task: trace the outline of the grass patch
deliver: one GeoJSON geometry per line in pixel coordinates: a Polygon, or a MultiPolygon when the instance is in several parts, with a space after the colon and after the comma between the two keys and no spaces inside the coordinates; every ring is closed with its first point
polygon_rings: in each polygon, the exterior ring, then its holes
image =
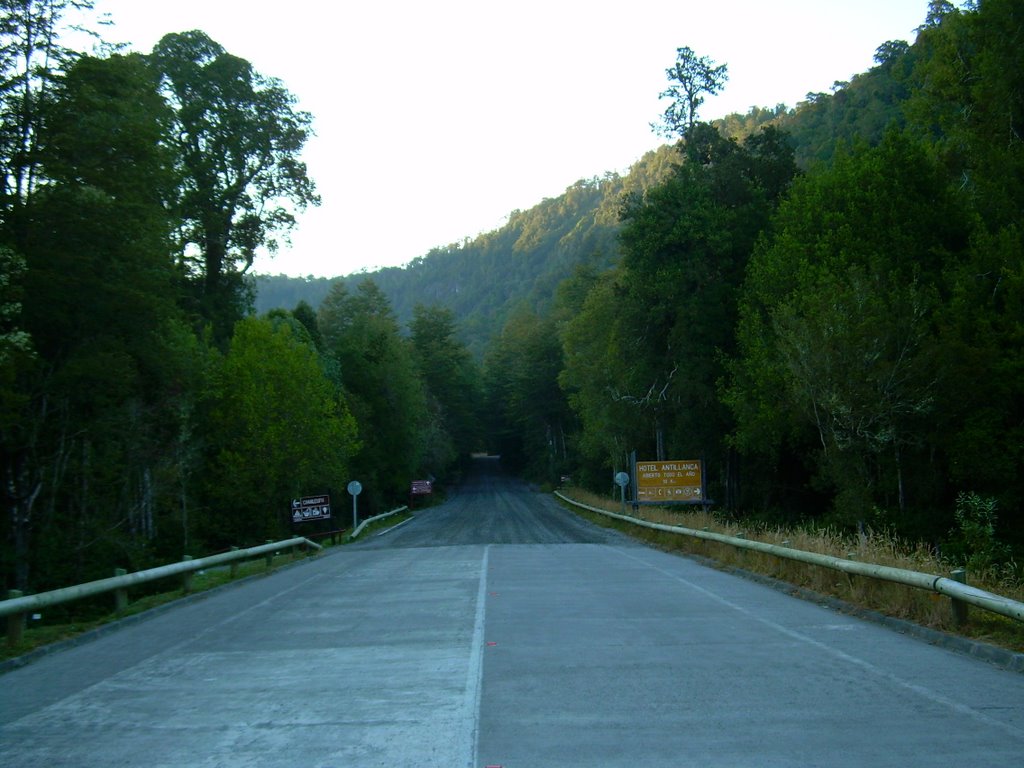
{"type": "MultiPolygon", "coordinates": [[[[613,528],[665,550],[703,556],[725,567],[735,567],[770,577],[871,610],[945,632],[993,644],[1018,652],[1024,652],[1024,623],[971,606],[967,623],[958,627],[953,620],[950,599],[933,593],[897,584],[849,574],[687,536],[652,530],[570,506],[573,512],[605,527],[613,528]]],[[[742,532],[745,538],[831,556],[937,575],[948,575],[954,566],[935,555],[929,548],[877,532],[848,537],[830,529],[785,529],[766,527],[747,527],[699,510],[679,511],[667,508],[643,506],[630,514],[646,521],[736,536],[742,532]]],[[[1024,603],[1024,581],[1016,567],[1006,567],[968,574],[971,585],[1024,603]]],[[[563,489],[563,495],[596,508],[621,514],[621,503],[578,489],[563,489]]]]}

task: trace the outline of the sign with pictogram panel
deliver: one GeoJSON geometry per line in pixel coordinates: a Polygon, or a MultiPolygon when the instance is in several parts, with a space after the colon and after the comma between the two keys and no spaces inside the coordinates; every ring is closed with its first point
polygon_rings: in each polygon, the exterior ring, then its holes
{"type": "Polygon", "coordinates": [[[684,460],[680,461],[636,462],[636,494],[635,498],[636,502],[673,503],[699,503],[704,502],[703,469],[701,460],[684,460]]]}
{"type": "Polygon", "coordinates": [[[328,495],[304,497],[300,499],[293,499],[291,506],[292,523],[324,519],[329,519],[331,516],[330,499],[328,495]]]}

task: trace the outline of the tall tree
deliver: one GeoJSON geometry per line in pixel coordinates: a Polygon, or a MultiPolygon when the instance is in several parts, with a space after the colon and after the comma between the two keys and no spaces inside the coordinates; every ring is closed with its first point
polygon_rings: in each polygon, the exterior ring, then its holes
{"type": "Polygon", "coordinates": [[[318,323],[326,355],[332,359],[358,425],[363,448],[353,464],[353,470],[363,486],[368,510],[403,497],[421,463],[426,405],[423,384],[418,375],[409,341],[403,337],[388,300],[372,280],[363,280],[351,294],[342,282],[336,282],[319,309],[318,323]]]}
{"type": "Polygon", "coordinates": [[[164,36],[149,57],[161,76],[162,90],[173,110],[172,144],[180,164],[181,186],[174,210],[180,219],[179,244],[183,268],[194,281],[200,313],[213,324],[217,337],[224,338],[240,313],[245,288],[241,276],[250,268],[258,248],[276,251],[278,234],[286,234],[296,221],[292,212],[320,202],[300,154],[311,133],[311,114],[295,109],[296,99],[278,80],[258,74],[249,62],[226,52],[223,47],[198,30],[164,36]]]}
{"type": "Polygon", "coordinates": [[[12,223],[11,218],[28,198],[39,180],[38,146],[44,106],[48,103],[55,79],[73,62],[78,54],[61,43],[64,19],[69,10],[86,11],[93,7],[93,0],[4,0],[0,5],[0,183],[0,209],[9,227],[12,223]]]}
{"type": "MultiPolygon", "coordinates": [[[[456,327],[453,311],[441,307],[417,305],[414,309],[414,317],[410,325],[412,347],[417,365],[428,394],[435,404],[438,417],[439,432],[450,441],[453,460],[463,459],[478,447],[482,436],[479,427],[481,396],[479,371],[465,346],[456,337],[456,327]]],[[[428,468],[436,473],[447,468],[442,465],[428,468]]]]}
{"type": "Polygon", "coordinates": [[[212,378],[203,430],[208,456],[204,482],[208,506],[196,523],[207,542],[221,546],[277,538],[287,532],[289,500],[303,495],[333,493],[339,497],[350,477],[351,462],[357,450],[356,425],[346,404],[328,378],[315,347],[289,323],[249,317],[237,324],[227,355],[212,378]]]}
{"type": "Polygon", "coordinates": [[[659,99],[671,99],[662,116],[662,123],[656,127],[663,135],[683,138],[691,131],[697,120],[698,111],[707,96],[713,96],[720,92],[728,78],[728,68],[726,64],[718,65],[707,56],[700,56],[689,46],[678,48],[676,61],[672,67],[665,69],[669,86],[659,95],[659,99]]]}
{"type": "Polygon", "coordinates": [[[779,211],[774,237],[755,252],[743,290],[738,359],[727,398],[737,418],[739,444],[763,450],[796,443],[818,468],[820,485],[833,491],[838,522],[870,521],[874,506],[892,511],[888,521],[910,528],[909,513],[930,506],[924,490],[935,482],[919,473],[917,484],[907,482],[916,462],[953,414],[937,410],[942,386],[949,387],[937,349],[936,328],[939,302],[948,292],[946,273],[962,259],[967,246],[970,219],[921,145],[892,130],[878,148],[858,150],[840,157],[833,168],[800,181],[779,211]]]}
{"type": "MultiPolygon", "coordinates": [[[[23,204],[19,226],[25,260],[23,321],[37,353],[31,373],[18,377],[22,408],[3,436],[3,463],[9,491],[22,504],[15,538],[34,532],[47,543],[33,548],[32,557],[48,579],[81,575],[95,552],[122,552],[126,564],[156,536],[160,506],[157,476],[163,472],[162,450],[174,441],[175,430],[170,383],[176,380],[175,357],[170,347],[177,325],[168,218],[163,204],[173,184],[168,157],[162,145],[164,108],[148,66],[137,56],[104,58],[81,57],[53,86],[36,148],[38,168],[47,180],[23,204]]],[[[18,554],[19,581],[26,567],[18,554]]]]}
{"type": "MultiPolygon", "coordinates": [[[[648,425],[652,443],[635,446],[652,457],[667,458],[666,450],[706,456],[715,471],[709,473],[717,481],[730,479],[733,465],[721,438],[730,428],[729,414],[719,405],[717,382],[724,372],[720,360],[732,350],[737,294],[751,251],[795,173],[792,152],[783,135],[770,127],[740,144],[722,137],[713,127],[699,122],[690,132],[684,147],[685,161],[671,178],[642,197],[628,201],[623,210],[621,278],[624,305],[616,324],[630,365],[619,383],[617,397],[636,408],[636,417],[648,425]]],[[[716,496],[727,489],[715,488],[716,496]]]]}

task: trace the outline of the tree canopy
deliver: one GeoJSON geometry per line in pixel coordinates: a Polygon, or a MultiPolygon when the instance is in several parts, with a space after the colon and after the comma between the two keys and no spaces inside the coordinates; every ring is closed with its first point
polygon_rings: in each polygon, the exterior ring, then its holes
{"type": "Polygon", "coordinates": [[[191,31],[163,36],[149,57],[160,78],[160,89],[173,115],[168,137],[177,159],[180,187],[173,203],[180,224],[177,231],[180,262],[187,275],[195,278],[200,313],[222,334],[233,313],[237,313],[241,287],[239,276],[251,267],[258,248],[277,249],[276,236],[295,226],[294,211],[320,202],[300,154],[311,133],[312,115],[295,109],[295,99],[278,80],[258,74],[248,61],[232,55],[201,31],[191,31]]]}

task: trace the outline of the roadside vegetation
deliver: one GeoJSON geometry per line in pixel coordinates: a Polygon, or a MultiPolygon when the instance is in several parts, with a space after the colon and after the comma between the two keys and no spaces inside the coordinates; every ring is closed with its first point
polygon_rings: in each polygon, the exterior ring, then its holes
{"type": "MultiPolygon", "coordinates": [[[[1024,623],[971,607],[967,623],[959,626],[954,622],[949,599],[933,593],[775,557],[760,552],[740,550],[732,546],[646,528],[570,506],[572,511],[601,526],[615,528],[664,550],[707,558],[721,568],[735,568],[769,577],[859,607],[942,631],[1024,653],[1024,623]]],[[[948,560],[929,547],[900,538],[890,531],[868,531],[851,535],[833,529],[809,527],[788,528],[766,525],[748,525],[714,511],[680,511],[663,507],[641,506],[635,511],[628,505],[626,514],[645,521],[709,531],[816,553],[947,577],[953,569],[962,567],[962,562],[948,560]]],[[[969,584],[1024,603],[1024,566],[1012,560],[997,563],[989,561],[981,548],[974,567],[967,567],[969,584]]],[[[621,502],[578,488],[562,489],[563,494],[583,504],[621,514],[621,502]]]]}
{"type": "Polygon", "coordinates": [[[129,595],[129,602],[123,611],[109,610],[114,600],[113,593],[49,608],[28,617],[22,641],[14,646],[7,642],[0,643],[0,660],[15,658],[47,646],[74,638],[112,623],[147,612],[189,596],[204,593],[234,582],[271,573],[302,558],[314,556],[293,551],[297,554],[283,553],[274,556],[269,567],[263,557],[240,563],[234,578],[228,565],[194,573],[190,581],[190,589],[186,592],[181,585],[181,577],[174,577],[141,586],[129,595]]]}
{"type": "MultiPolygon", "coordinates": [[[[131,599],[123,611],[109,611],[107,607],[113,599],[113,593],[90,599],[53,607],[40,614],[38,619],[29,618],[22,641],[14,645],[6,642],[0,643],[0,661],[22,656],[43,647],[74,638],[112,623],[172,603],[190,595],[200,594],[241,580],[270,574],[283,567],[304,559],[318,556],[315,552],[303,553],[297,548],[291,552],[274,555],[269,567],[263,557],[240,563],[236,575],[232,576],[230,567],[224,566],[194,573],[190,581],[190,588],[187,592],[182,589],[180,576],[151,584],[148,593],[131,599]]],[[[370,523],[363,529],[358,540],[362,540],[401,524],[414,517],[411,512],[406,511],[370,523]]],[[[351,542],[348,531],[341,530],[332,535],[325,533],[311,537],[325,550],[343,546],[351,542]]]]}
{"type": "MultiPolygon", "coordinates": [[[[1024,548],[1024,100],[1020,0],[921,0],[923,20],[913,41],[879,41],[873,68],[789,108],[782,105],[711,123],[697,119],[702,100],[725,87],[728,69],[684,46],[668,71],[663,131],[673,142],[648,157],[629,178],[592,180],[509,220],[508,226],[385,273],[329,281],[317,302],[254,312],[253,252],[285,241],[297,212],[319,202],[300,153],[314,126],[281,82],[259,72],[200,31],[168,34],[148,54],[74,50],[61,43],[69,10],[91,8],[91,0],[35,0],[0,6],[0,490],[0,588],[30,594],[225,548],[281,539],[289,532],[291,500],[323,493],[343,507],[349,480],[362,482],[359,511],[373,516],[406,499],[414,478],[451,486],[472,451],[500,453],[504,467],[542,485],[561,480],[598,492],[631,460],[702,460],[707,496],[720,501],[724,520],[755,535],[825,532],[840,555],[937,559],[935,570],[966,564],[975,582],[1016,590],[1024,548]]],[[[940,604],[881,593],[864,602],[941,627],[940,604]]],[[[864,592],[865,586],[813,573],[800,578],[817,589],[864,592]]]]}

